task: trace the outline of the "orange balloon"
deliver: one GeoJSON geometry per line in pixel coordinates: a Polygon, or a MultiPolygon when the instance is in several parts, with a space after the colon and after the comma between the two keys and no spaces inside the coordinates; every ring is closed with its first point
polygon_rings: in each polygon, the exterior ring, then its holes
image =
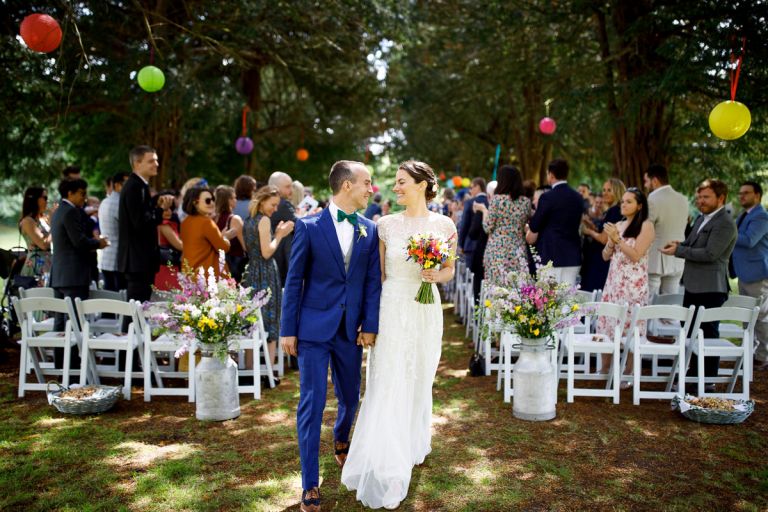
{"type": "Polygon", "coordinates": [[[453,184],[457,187],[461,187],[462,183],[462,178],[459,176],[454,176],[452,179],[453,184]]]}
{"type": "Polygon", "coordinates": [[[302,162],[308,160],[309,156],[309,152],[305,148],[301,148],[297,150],[296,155],[297,160],[302,161],[302,162]]]}

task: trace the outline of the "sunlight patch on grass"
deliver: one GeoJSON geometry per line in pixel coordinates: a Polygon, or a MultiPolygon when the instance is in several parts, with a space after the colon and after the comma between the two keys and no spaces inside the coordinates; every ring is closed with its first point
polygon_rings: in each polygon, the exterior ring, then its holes
{"type": "Polygon", "coordinates": [[[127,467],[131,469],[143,469],[148,467],[152,464],[162,460],[171,460],[184,458],[193,455],[201,450],[193,444],[171,444],[164,446],[151,445],[135,441],[128,441],[117,445],[115,448],[119,453],[104,460],[106,464],[118,467],[127,467]]]}
{"type": "Polygon", "coordinates": [[[68,420],[67,418],[58,418],[45,417],[38,419],[35,423],[36,426],[47,428],[62,426],[66,424],[68,420]]]}

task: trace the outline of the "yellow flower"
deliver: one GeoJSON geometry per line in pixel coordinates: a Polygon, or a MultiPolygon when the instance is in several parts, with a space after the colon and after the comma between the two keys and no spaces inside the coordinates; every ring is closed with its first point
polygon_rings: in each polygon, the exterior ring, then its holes
{"type": "Polygon", "coordinates": [[[425,260],[424,267],[425,269],[429,269],[433,264],[433,262],[429,260],[427,260],[426,262],[425,260]]]}
{"type": "Polygon", "coordinates": [[[491,306],[491,301],[487,299],[486,298],[484,305],[485,303],[485,307],[490,308],[491,306]]]}
{"type": "Polygon", "coordinates": [[[538,336],[540,332],[541,331],[537,328],[532,331],[535,336],[538,336]]]}
{"type": "Polygon", "coordinates": [[[578,304],[573,304],[572,309],[573,312],[578,311],[580,308],[578,304]]]}
{"type": "Polygon", "coordinates": [[[519,313],[521,309],[521,307],[519,304],[518,306],[516,306],[514,311],[516,312],[514,313],[519,313]]]}
{"type": "Polygon", "coordinates": [[[236,307],[236,312],[238,312],[238,313],[242,311],[243,310],[243,306],[239,304],[236,307]]]}

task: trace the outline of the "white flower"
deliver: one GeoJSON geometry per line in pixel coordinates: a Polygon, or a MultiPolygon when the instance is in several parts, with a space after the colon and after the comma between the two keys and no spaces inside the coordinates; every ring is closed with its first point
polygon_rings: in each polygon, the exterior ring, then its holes
{"type": "Polygon", "coordinates": [[[366,228],[364,224],[359,224],[359,232],[358,241],[362,238],[366,238],[367,236],[367,232],[366,228]]]}
{"type": "Polygon", "coordinates": [[[436,193],[438,190],[438,185],[436,182],[432,187],[432,191],[436,193]]]}

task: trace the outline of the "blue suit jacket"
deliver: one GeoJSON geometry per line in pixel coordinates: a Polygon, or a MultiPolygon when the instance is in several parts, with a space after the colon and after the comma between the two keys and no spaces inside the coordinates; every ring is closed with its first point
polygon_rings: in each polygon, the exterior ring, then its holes
{"type": "Polygon", "coordinates": [[[738,229],[738,235],[732,256],[735,273],[739,280],[748,283],[768,279],[768,214],[762,205],[757,205],[752,211],[748,213],[742,221],[738,229]]]}
{"type": "Polygon", "coordinates": [[[341,319],[345,318],[345,331],[349,340],[355,340],[359,327],[363,332],[378,333],[378,324],[381,287],[381,274],[376,224],[358,214],[349,269],[345,272],[343,256],[330,212],[326,209],[319,214],[305,217],[296,222],[289,268],[284,287],[280,331],[280,336],[295,336],[304,341],[331,341],[339,330],[341,319]],[[365,226],[366,236],[360,236],[360,226],[365,226]]]}
{"type": "Polygon", "coordinates": [[[568,267],[581,265],[581,244],[579,229],[584,209],[584,202],[580,194],[563,182],[540,196],[536,210],[529,224],[531,231],[538,233],[536,248],[541,260],[542,266],[553,260],[553,267],[568,267]]]}
{"type": "Polygon", "coordinates": [[[469,233],[475,213],[472,207],[475,202],[477,202],[489,206],[488,196],[484,194],[470,199],[465,202],[460,226],[458,232],[458,245],[465,253],[474,251],[478,245],[478,241],[470,237],[469,233]]]}

